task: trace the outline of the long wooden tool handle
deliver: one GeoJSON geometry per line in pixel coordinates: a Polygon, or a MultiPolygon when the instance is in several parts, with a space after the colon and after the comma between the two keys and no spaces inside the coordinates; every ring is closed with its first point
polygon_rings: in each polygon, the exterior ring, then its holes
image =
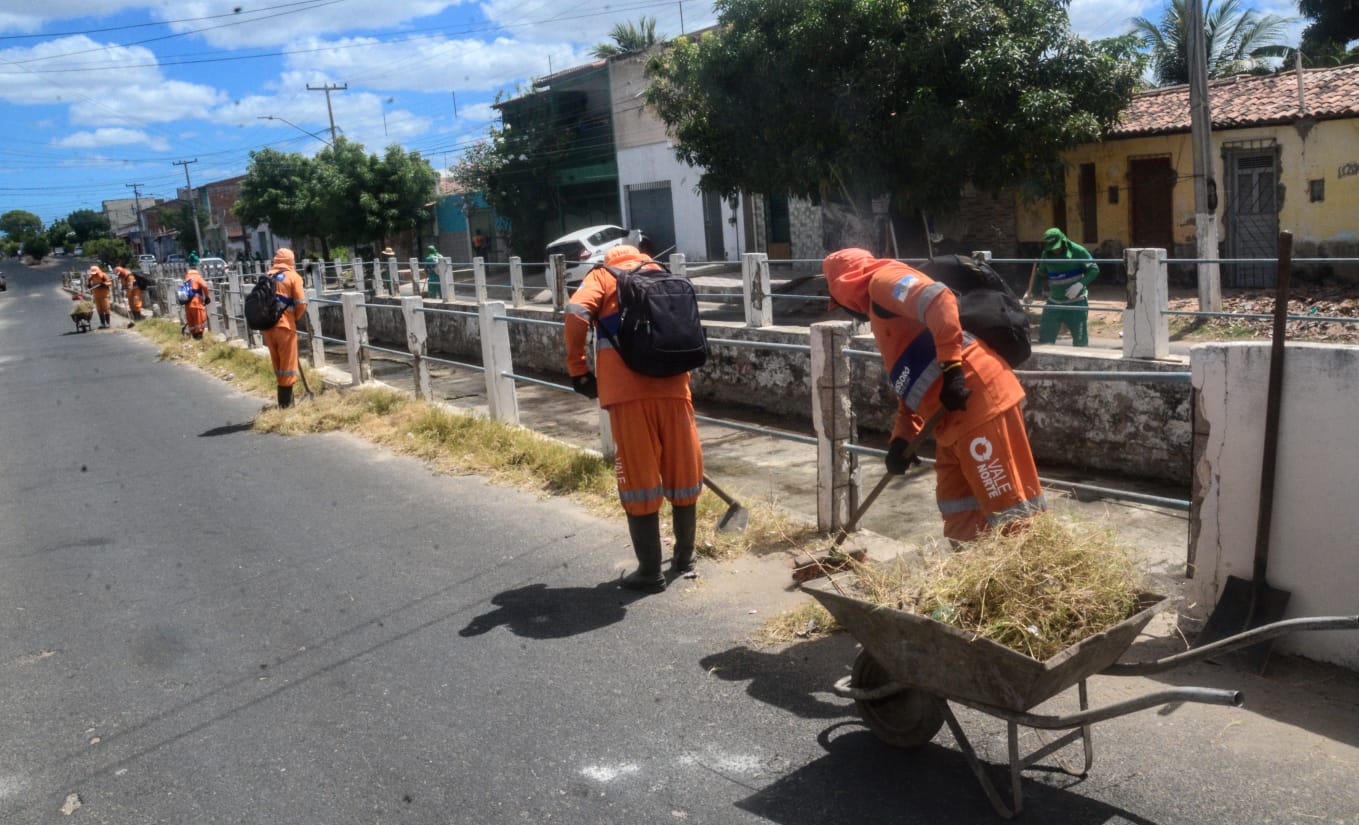
{"type": "Polygon", "coordinates": [[[1252,610],[1259,592],[1263,589],[1266,576],[1272,515],[1281,405],[1292,246],[1292,232],[1281,231],[1279,235],[1275,306],[1267,390],[1267,399],[1256,538],[1254,557],[1252,591],[1252,610]]]}
{"type": "Polygon", "coordinates": [[[702,478],[703,484],[721,499],[729,505],[736,505],[737,501],[719,487],[705,474],[702,478]]]}
{"type": "MultiPolygon", "coordinates": [[[[860,521],[890,481],[897,476],[889,472],[882,477],[852,516],[850,521],[842,531],[836,543],[841,543],[847,535],[857,529],[860,521]]],[[[932,434],[939,421],[946,412],[945,408],[941,405],[925,424],[917,435],[910,443],[907,448],[907,456],[916,455],[923,444],[932,434]]]]}

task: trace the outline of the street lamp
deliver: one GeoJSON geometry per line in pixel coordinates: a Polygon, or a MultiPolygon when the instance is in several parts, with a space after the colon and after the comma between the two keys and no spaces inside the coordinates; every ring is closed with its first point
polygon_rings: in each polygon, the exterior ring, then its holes
{"type": "Polygon", "coordinates": [[[324,143],[329,146],[333,146],[330,141],[326,141],[325,139],[314,133],[304,129],[301,127],[284,118],[276,116],[257,116],[257,119],[272,120],[278,120],[324,143]]]}

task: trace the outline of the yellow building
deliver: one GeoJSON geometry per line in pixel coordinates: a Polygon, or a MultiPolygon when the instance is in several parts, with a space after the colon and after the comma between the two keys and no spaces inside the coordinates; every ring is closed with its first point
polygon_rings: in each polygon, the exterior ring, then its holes
{"type": "MultiPolygon", "coordinates": [[[[1221,235],[1221,258],[1267,258],[1275,256],[1280,228],[1294,232],[1294,257],[1359,257],[1359,64],[1261,76],[1243,75],[1210,83],[1209,94],[1213,126],[1210,182],[1221,235]]],[[[1125,247],[1166,247],[1171,258],[1195,258],[1194,185],[1188,86],[1175,86],[1137,94],[1114,130],[1100,143],[1079,146],[1064,154],[1067,171],[1064,198],[1017,203],[1016,229],[1020,244],[1037,243],[1046,229],[1055,224],[1098,257],[1119,257],[1125,247]]],[[[1274,281],[1272,264],[1223,266],[1223,287],[1268,286],[1274,281]]],[[[1319,276],[1355,276],[1359,267],[1313,267],[1319,276]]]]}

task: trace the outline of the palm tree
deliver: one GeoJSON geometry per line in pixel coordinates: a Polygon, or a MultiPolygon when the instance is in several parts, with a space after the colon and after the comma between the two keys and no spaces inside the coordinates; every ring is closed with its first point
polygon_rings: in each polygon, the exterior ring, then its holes
{"type": "Polygon", "coordinates": [[[644,51],[657,43],[658,39],[655,30],[657,22],[655,18],[648,18],[644,16],[635,27],[633,23],[616,23],[609,34],[614,43],[600,43],[590,51],[595,58],[607,58],[644,51]]]}
{"type": "MultiPolygon", "coordinates": [[[[1243,8],[1241,0],[1228,0],[1215,7],[1214,0],[1207,0],[1203,16],[1206,46],[1208,77],[1214,78],[1267,70],[1265,59],[1284,56],[1288,49],[1282,40],[1292,19],[1272,14],[1263,15],[1253,8],[1243,8]]],[[[1134,18],[1131,34],[1139,38],[1143,47],[1150,55],[1153,74],[1158,84],[1163,86],[1187,83],[1189,78],[1187,55],[1186,0],[1169,0],[1159,24],[1143,17],[1134,18]]]]}

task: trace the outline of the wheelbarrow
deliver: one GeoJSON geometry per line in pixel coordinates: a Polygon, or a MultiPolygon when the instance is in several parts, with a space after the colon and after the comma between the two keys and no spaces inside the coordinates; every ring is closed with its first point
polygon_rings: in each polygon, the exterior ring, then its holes
{"type": "Polygon", "coordinates": [[[1073,776],[1084,776],[1093,764],[1092,724],[1165,704],[1191,702],[1239,707],[1245,699],[1240,691],[1197,687],[1170,688],[1092,710],[1086,682],[1091,675],[1139,676],[1162,672],[1296,631],[1359,628],[1359,616],[1303,618],[1272,623],[1177,655],[1146,662],[1122,663],[1118,661],[1154,616],[1170,604],[1166,597],[1143,593],[1133,615],[1104,632],[1087,638],[1042,662],[970,632],[918,615],[855,598],[836,580],[842,577],[802,584],[862,646],[851,673],[833,686],[837,694],[853,700],[866,725],[881,741],[908,749],[926,745],[946,723],[996,813],[1008,819],[1017,815],[1023,807],[1022,772],[1070,744],[1082,742],[1085,766],[1077,772],[1058,766],[1073,776]],[[950,701],[1007,722],[1010,800],[1002,797],[950,707],[950,701]],[[1030,709],[1074,686],[1078,689],[1079,712],[1063,715],[1034,714],[1030,709]],[[1019,727],[1066,732],[1027,755],[1019,751],[1019,727]]]}
{"type": "Polygon", "coordinates": [[[78,333],[90,331],[91,327],[91,321],[93,317],[93,311],[82,311],[74,310],[69,314],[75,324],[78,333]]]}

